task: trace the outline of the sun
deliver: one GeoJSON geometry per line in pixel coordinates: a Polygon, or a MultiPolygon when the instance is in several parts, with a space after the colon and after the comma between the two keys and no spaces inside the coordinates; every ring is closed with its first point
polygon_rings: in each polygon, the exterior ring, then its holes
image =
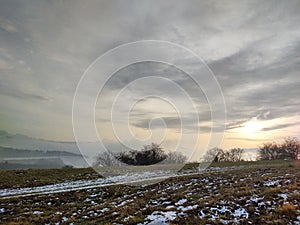
{"type": "Polygon", "coordinates": [[[245,123],[244,124],[243,128],[243,132],[249,136],[255,136],[261,129],[262,131],[263,126],[262,122],[257,120],[256,116],[255,118],[254,116],[253,118],[245,123]]]}

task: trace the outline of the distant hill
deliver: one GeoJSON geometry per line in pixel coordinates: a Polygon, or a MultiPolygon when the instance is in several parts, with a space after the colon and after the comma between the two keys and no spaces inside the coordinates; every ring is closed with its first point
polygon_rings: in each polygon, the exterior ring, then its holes
{"type": "Polygon", "coordinates": [[[45,159],[27,160],[19,161],[21,160],[15,161],[7,161],[1,162],[0,160],[0,170],[9,170],[14,169],[12,170],[19,169],[43,169],[58,168],[62,168],[66,166],[67,166],[61,159],[57,158],[55,159],[45,159]]]}
{"type": "MultiPolygon", "coordinates": [[[[76,142],[61,141],[57,141],[41,139],[34,138],[21,134],[12,134],[2,130],[0,130],[0,146],[9,148],[18,149],[36,150],[49,151],[58,151],[69,152],[77,154],[81,154],[77,146],[76,142]]],[[[84,155],[93,158],[99,153],[99,147],[96,142],[80,142],[84,147],[84,155]]]]}
{"type": "Polygon", "coordinates": [[[11,158],[26,158],[43,157],[48,158],[46,157],[51,157],[70,156],[75,156],[82,157],[80,156],[82,155],[64,151],[49,151],[37,150],[17,149],[13,148],[3,147],[0,146],[0,159],[11,158]]]}
{"type": "Polygon", "coordinates": [[[0,147],[0,169],[24,169],[47,168],[61,168],[65,166],[70,166],[79,168],[88,166],[81,154],[77,154],[69,152],[63,151],[50,151],[36,150],[18,149],[6,147],[0,147]]]}
{"type": "MultiPolygon", "coordinates": [[[[21,134],[12,134],[6,131],[0,130],[0,145],[2,149],[6,148],[11,150],[9,151],[0,152],[0,163],[4,157],[9,158],[11,157],[16,158],[20,158],[13,162],[11,158],[7,163],[18,163],[16,164],[24,163],[29,164],[30,162],[32,166],[29,168],[33,168],[34,164],[39,163],[38,168],[40,168],[44,162],[40,162],[43,158],[50,162],[51,160],[51,165],[56,160],[58,163],[61,160],[64,164],[69,165],[76,167],[86,167],[92,164],[95,158],[99,153],[105,151],[101,147],[97,142],[80,142],[82,148],[85,152],[80,152],[76,142],[68,141],[57,141],[41,139],[31,137],[21,134]],[[27,159],[35,157],[37,158],[33,161],[27,159]],[[39,156],[40,161],[36,162],[39,156]],[[27,160],[20,160],[25,157],[27,160]],[[53,158],[57,156],[57,159],[53,158]],[[84,157],[81,155],[84,154],[84,157]]],[[[56,168],[60,165],[56,165],[55,168],[56,168]]],[[[3,167],[7,168],[6,166],[3,167]]]]}
{"type": "Polygon", "coordinates": [[[25,135],[19,134],[12,134],[2,130],[0,130],[0,146],[18,149],[38,150],[51,151],[49,150],[60,151],[65,151],[75,153],[80,153],[75,142],[59,142],[48,140],[40,139],[29,137],[25,135]]]}

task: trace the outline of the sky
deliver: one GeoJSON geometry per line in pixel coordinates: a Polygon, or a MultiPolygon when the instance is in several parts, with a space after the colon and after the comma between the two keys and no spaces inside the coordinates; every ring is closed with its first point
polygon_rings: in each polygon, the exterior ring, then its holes
{"type": "MultiPolygon", "coordinates": [[[[220,85],[226,107],[226,117],[224,137],[221,147],[226,148],[240,147],[245,148],[256,148],[261,142],[276,141],[288,136],[300,137],[299,89],[300,49],[300,1],[294,1],[194,1],[82,1],[0,0],[0,130],[27,135],[31,137],[59,141],[74,141],[72,118],[72,104],[77,85],[87,68],[100,56],[119,45],[142,40],[157,40],[171,42],[189,49],[203,59],[220,85]]],[[[190,148],[189,143],[195,141],[195,137],[201,132],[198,148],[203,148],[210,136],[211,120],[210,103],[206,97],[185,73],[172,65],[156,62],[139,62],[115,72],[106,84],[95,106],[96,126],[101,138],[112,145],[118,141],[111,126],[114,122],[117,126],[118,138],[124,143],[136,145],[152,141],[161,142],[168,148],[175,148],[180,136],[180,121],[184,118],[186,131],[183,136],[184,148],[190,148]],[[183,118],[177,115],[171,103],[162,97],[170,98],[180,107],[190,111],[183,118]],[[113,102],[117,107],[113,122],[110,117],[113,102]],[[192,110],[191,98],[196,107],[196,113],[192,110]],[[130,118],[125,116],[130,108],[130,118]],[[130,120],[130,132],[126,129],[130,120]],[[181,93],[178,86],[186,91],[181,93]],[[169,82],[157,77],[165,77],[169,82]]],[[[91,141],[88,131],[83,141],[91,141]]],[[[90,83],[92,88],[100,84],[96,83],[90,83]]],[[[128,57],[137,53],[128,52],[128,57]]],[[[99,76],[104,76],[100,67],[99,76]]],[[[85,111],[85,101],[81,108],[85,111]]]]}

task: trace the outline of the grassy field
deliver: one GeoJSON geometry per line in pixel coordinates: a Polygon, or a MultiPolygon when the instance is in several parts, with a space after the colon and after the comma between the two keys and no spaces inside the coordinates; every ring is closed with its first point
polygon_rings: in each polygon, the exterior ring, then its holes
{"type": "Polygon", "coordinates": [[[62,182],[79,180],[94,179],[103,177],[100,175],[91,168],[79,168],[81,169],[73,168],[64,168],[62,169],[39,169],[17,170],[0,170],[0,189],[8,188],[12,188],[29,187],[60,183],[62,182]]]}
{"type": "MultiPolygon", "coordinates": [[[[170,178],[159,183],[145,186],[115,185],[68,192],[26,197],[19,197],[7,199],[0,199],[0,224],[44,224],[48,223],[71,224],[174,224],[300,224],[300,169],[298,163],[291,161],[274,161],[272,162],[265,162],[234,164],[213,164],[212,167],[217,167],[222,169],[207,171],[209,172],[170,178]],[[226,168],[234,166],[237,168],[228,170],[226,168]]],[[[46,177],[42,183],[81,178],[92,179],[97,176],[89,169],[65,169],[58,172],[60,170],[18,171],[19,172],[29,172],[24,176],[39,178],[46,177]],[[54,173],[61,174],[59,179],[55,178],[54,173]]],[[[25,185],[23,179],[11,183],[12,187],[25,185]]],[[[189,164],[185,169],[190,170],[196,164],[189,164]]],[[[12,173],[17,171],[5,171],[1,177],[5,177],[4,173],[12,173]]]]}
{"type": "MultiPolygon", "coordinates": [[[[220,168],[229,167],[265,167],[288,166],[293,166],[298,162],[296,162],[293,160],[272,160],[264,161],[266,160],[262,160],[260,161],[251,161],[231,162],[214,162],[208,165],[208,166],[204,163],[203,162],[203,167],[212,168],[216,168],[216,167],[220,168]]],[[[187,170],[192,170],[192,171],[198,168],[199,168],[199,163],[187,163],[182,169],[182,171],[187,170]]]]}

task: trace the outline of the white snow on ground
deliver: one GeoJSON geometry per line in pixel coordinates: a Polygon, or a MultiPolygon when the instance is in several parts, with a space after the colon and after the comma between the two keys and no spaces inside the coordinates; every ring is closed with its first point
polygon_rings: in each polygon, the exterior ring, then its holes
{"type": "Polygon", "coordinates": [[[99,211],[102,213],[109,211],[111,210],[108,208],[103,208],[103,209],[99,211]]]}
{"type": "Polygon", "coordinates": [[[277,180],[273,181],[275,180],[271,180],[264,182],[264,186],[271,187],[278,186],[279,185],[279,181],[277,180]]]}
{"type": "Polygon", "coordinates": [[[219,209],[220,208],[212,208],[210,209],[211,211],[216,213],[217,216],[218,212],[220,213],[231,212],[229,207],[225,206],[221,206],[223,207],[219,209]]]}
{"type": "Polygon", "coordinates": [[[261,198],[257,196],[253,196],[249,199],[251,200],[247,200],[247,204],[249,202],[253,202],[257,203],[265,198],[263,197],[261,197],[261,198]]]}
{"type": "Polygon", "coordinates": [[[297,219],[294,223],[294,224],[299,225],[300,225],[300,216],[297,216],[297,219]]]}
{"type": "MultiPolygon", "coordinates": [[[[172,177],[179,177],[189,175],[210,172],[217,171],[221,168],[215,167],[211,168],[203,169],[193,174],[191,170],[183,174],[174,174],[174,170],[166,170],[146,171],[138,173],[128,173],[123,175],[101,178],[94,180],[82,180],[66,182],[50,185],[26,188],[8,189],[0,189],[0,198],[8,198],[18,196],[22,197],[29,196],[44,194],[59,193],[86,189],[113,185],[120,184],[127,184],[147,181],[152,180],[166,179],[172,177]]],[[[243,167],[243,166],[238,167],[225,167],[221,169],[224,171],[239,169],[243,167]]],[[[181,187],[177,186],[174,186],[169,189],[175,190],[181,187]]]]}
{"type": "Polygon", "coordinates": [[[0,189],[0,197],[6,198],[10,196],[14,196],[18,195],[23,196],[28,196],[38,194],[45,194],[65,192],[85,189],[103,186],[107,186],[115,184],[125,184],[129,183],[140,182],[155,179],[165,179],[175,175],[171,173],[173,173],[174,172],[165,170],[166,171],[159,171],[151,172],[147,171],[142,173],[134,173],[117,176],[104,178],[100,178],[95,180],[83,180],[67,182],[57,184],[49,185],[34,187],[27,188],[7,189],[0,189]]]}
{"type": "Polygon", "coordinates": [[[130,200],[126,200],[122,202],[118,205],[117,206],[117,207],[121,207],[127,204],[128,203],[133,202],[133,199],[128,199],[130,200]]]}
{"type": "Polygon", "coordinates": [[[183,199],[179,200],[176,204],[175,202],[175,205],[181,205],[187,202],[187,199],[183,199]]]}
{"type": "Polygon", "coordinates": [[[172,205],[170,205],[166,207],[167,211],[169,209],[172,209],[176,207],[172,205]]]}
{"type": "Polygon", "coordinates": [[[209,220],[213,221],[217,219],[222,219],[222,223],[225,224],[227,224],[231,222],[238,223],[242,217],[247,219],[249,217],[249,213],[245,209],[241,207],[237,209],[233,210],[231,206],[221,206],[223,207],[217,206],[219,207],[206,207],[199,212],[199,218],[202,219],[206,218],[209,220]],[[221,218],[225,216],[223,215],[228,215],[225,217],[228,217],[228,220],[225,220],[221,218]],[[232,215],[233,219],[229,219],[232,215]],[[203,211],[208,211],[206,212],[203,211]]]}
{"type": "MultiPolygon", "coordinates": [[[[69,188],[76,188],[75,183],[79,189],[83,189],[87,193],[81,198],[82,202],[87,202],[87,208],[71,213],[75,218],[85,219],[97,217],[98,218],[104,215],[112,215],[124,222],[129,221],[132,217],[128,215],[122,217],[121,211],[124,207],[131,207],[132,202],[136,201],[140,198],[144,198],[146,194],[150,196],[154,193],[153,198],[148,198],[145,206],[141,207],[138,211],[143,213],[146,217],[140,225],[167,225],[177,217],[182,218],[192,215],[198,214],[200,219],[206,219],[210,221],[219,221],[224,224],[240,224],[242,220],[251,218],[252,216],[249,206],[255,210],[254,214],[258,214],[267,207],[274,210],[279,201],[286,200],[290,195],[278,192],[274,201],[267,201],[269,197],[260,196],[259,193],[251,196],[233,196],[228,200],[220,200],[214,204],[200,203],[191,195],[198,194],[199,188],[207,186],[213,187],[213,183],[217,187],[231,184],[235,178],[230,179],[217,176],[212,179],[208,176],[204,178],[189,178],[185,181],[180,183],[172,182],[165,182],[159,189],[151,187],[140,190],[133,193],[130,192],[116,198],[112,201],[106,204],[101,199],[102,192],[92,186],[98,184],[100,185],[94,187],[113,185],[112,180],[119,182],[129,178],[133,181],[144,179],[146,178],[141,176],[135,177],[137,174],[126,174],[128,175],[99,179],[93,183],[88,183],[88,185],[81,186],[76,182],[64,182],[65,186],[69,188]],[[182,193],[184,197],[174,199],[166,190],[175,190],[174,193],[182,193]],[[95,210],[94,203],[101,206],[95,210]]],[[[199,199],[203,200],[211,196],[217,196],[220,194],[211,188],[203,191],[199,195],[199,199]]],[[[283,180],[277,180],[274,177],[259,185],[275,185],[283,184],[283,180]]],[[[61,215],[58,223],[71,222],[71,217],[67,218],[62,212],[56,212],[57,215],[61,215]]],[[[42,188],[51,193],[56,187],[58,192],[62,191],[58,188],[61,185],[50,185],[37,188],[42,188]],[[48,187],[54,188],[50,191],[48,187]]],[[[49,205],[54,205],[54,200],[45,199],[44,204],[49,205]]],[[[300,216],[293,224],[300,224],[300,216]]],[[[26,210],[31,214],[36,208],[26,210]]],[[[42,205],[42,202],[35,202],[34,205],[42,205]]],[[[37,208],[45,213],[48,211],[41,208],[37,208]]],[[[0,213],[5,212],[5,208],[0,209],[0,213]]],[[[93,181],[88,180],[86,181],[79,181],[84,183],[93,181]]],[[[298,194],[296,190],[290,193],[298,194]]],[[[151,176],[146,177],[151,179],[151,176]]]]}
{"type": "Polygon", "coordinates": [[[204,212],[203,211],[202,209],[199,214],[199,218],[202,219],[204,219],[206,216],[204,212]]]}
{"type": "Polygon", "coordinates": [[[169,211],[165,212],[159,211],[155,211],[150,215],[149,215],[145,218],[146,222],[137,224],[140,225],[169,225],[168,221],[171,221],[175,219],[177,215],[177,212],[175,211],[169,211]]]}
{"type": "Polygon", "coordinates": [[[248,212],[243,208],[238,208],[240,209],[235,210],[233,215],[235,216],[233,217],[241,217],[248,218],[249,216],[248,212]]]}
{"type": "Polygon", "coordinates": [[[288,198],[288,194],[282,193],[284,194],[278,194],[278,196],[284,199],[285,202],[288,198]]]}
{"type": "Polygon", "coordinates": [[[185,206],[187,207],[181,206],[179,206],[178,209],[184,212],[187,211],[195,209],[199,208],[198,207],[198,205],[191,205],[193,206],[189,205],[191,206],[185,206]]]}

